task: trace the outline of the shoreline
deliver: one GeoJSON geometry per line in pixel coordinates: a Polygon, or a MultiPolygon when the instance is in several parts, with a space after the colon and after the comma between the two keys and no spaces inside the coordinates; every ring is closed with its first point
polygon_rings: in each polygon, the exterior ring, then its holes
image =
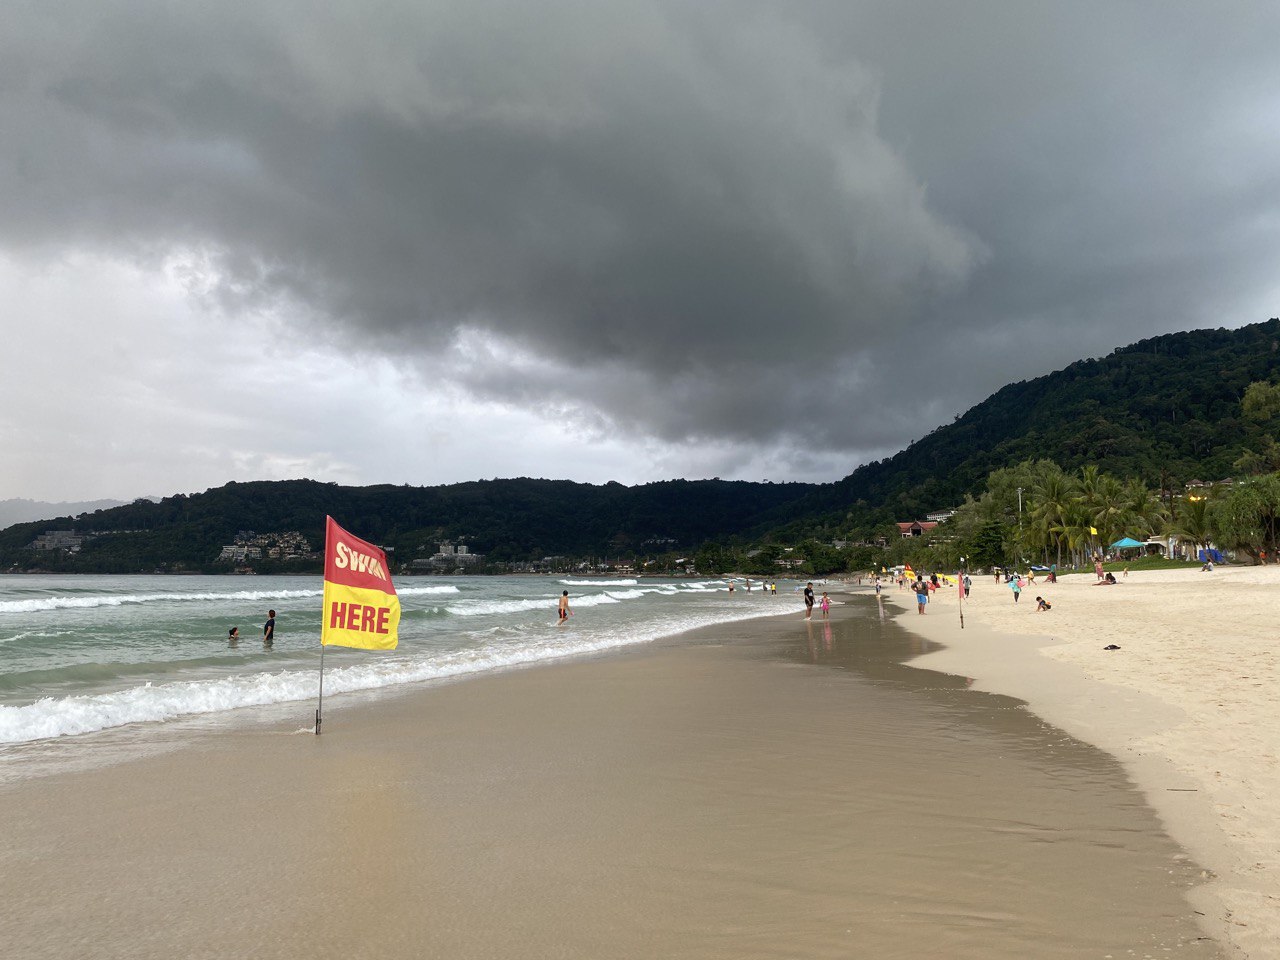
{"type": "Polygon", "coordinates": [[[498,956],[746,958],[924,955],[1005,960],[1093,957],[1128,946],[1220,955],[1200,939],[1183,897],[1196,875],[1112,758],[1046,728],[1011,701],[967,689],[964,680],[902,665],[921,645],[859,604],[837,604],[831,622],[774,617],[717,625],[647,646],[409,691],[374,702],[329,703],[323,737],[288,721],[201,737],[178,750],[0,787],[13,826],[0,858],[0,936],[25,957],[345,957],[498,956]]]}
{"type": "Polygon", "coordinates": [[[1173,838],[1210,872],[1206,885],[1190,895],[1212,933],[1239,956],[1257,960],[1280,959],[1280,767],[1277,763],[1280,667],[1272,642],[1269,590],[1280,585],[1280,568],[1218,568],[1212,575],[1193,571],[1154,571],[1132,574],[1115,587],[1095,589],[1091,574],[1074,574],[1024,589],[1029,604],[1014,604],[1008,588],[985,577],[975,578],[961,631],[955,595],[940,589],[923,617],[916,614],[914,596],[891,587],[884,594],[900,626],[942,647],[913,660],[913,665],[974,677],[974,688],[1015,696],[1046,721],[1116,757],[1144,793],[1173,838]],[[1048,613],[1035,613],[1033,595],[1042,594],[1054,605],[1048,613]]]}

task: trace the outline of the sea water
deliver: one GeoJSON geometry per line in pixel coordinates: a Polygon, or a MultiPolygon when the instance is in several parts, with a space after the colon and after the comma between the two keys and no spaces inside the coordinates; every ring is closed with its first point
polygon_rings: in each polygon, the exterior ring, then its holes
{"type": "MultiPolygon", "coordinates": [[[[19,744],[317,698],[322,581],[316,577],[150,576],[22,576],[0,577],[0,744],[19,744]],[[277,611],[274,646],[265,648],[261,636],[268,609],[277,611]],[[228,641],[229,628],[239,627],[239,643],[228,641]]],[[[762,590],[729,592],[727,581],[560,577],[421,577],[398,580],[402,610],[398,649],[391,651],[325,649],[325,697],[453,678],[649,642],[709,624],[794,611],[791,584],[772,596],[762,590]],[[557,620],[557,600],[568,589],[573,616],[562,627],[557,620]]]]}

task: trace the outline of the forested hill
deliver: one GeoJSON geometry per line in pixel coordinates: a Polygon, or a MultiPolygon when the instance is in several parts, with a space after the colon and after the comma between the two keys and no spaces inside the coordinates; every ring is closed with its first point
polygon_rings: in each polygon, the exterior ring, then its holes
{"type": "Polygon", "coordinates": [[[431,554],[441,540],[459,541],[501,563],[553,555],[614,557],[694,551],[704,542],[860,538],[882,533],[888,521],[924,518],[925,513],[958,505],[967,493],[980,493],[990,472],[1029,459],[1051,459],[1070,471],[1090,463],[1116,476],[1140,478],[1156,489],[1173,489],[1192,479],[1215,480],[1238,474],[1236,462],[1245,450],[1265,450],[1268,438],[1280,435],[1280,423],[1245,418],[1240,401],[1251,382],[1280,380],[1280,319],[1233,330],[1202,330],[1156,337],[1033,380],[1012,384],[887,460],[864,465],[839,482],[822,485],[679,480],[633,487],[528,479],[482,481],[437,487],[380,486],[348,487],[311,481],[234,483],[190,496],[181,495],[0,530],[0,569],[47,568],[124,572],[157,567],[209,570],[222,545],[231,544],[239,531],[299,531],[318,548],[326,513],[359,535],[394,548],[400,563],[431,554]],[[98,533],[75,557],[25,549],[39,534],[52,528],[98,533]]]}
{"type": "Polygon", "coordinates": [[[1236,475],[1235,462],[1245,449],[1258,449],[1278,425],[1251,421],[1242,416],[1241,399],[1249,383],[1280,378],[1280,319],[1234,329],[1201,330],[1165,335],[1120,348],[1104,358],[1083,360],[1045,376],[1008,385],[949,424],[941,426],[894,457],[862,466],[839,482],[821,487],[799,504],[789,504],[790,518],[778,514],[765,522],[798,530],[864,530],[884,521],[922,519],[927,512],[958,505],[966,493],[979,493],[989,472],[1028,459],[1052,459],[1067,470],[1094,463],[1106,473],[1141,478],[1157,489],[1194,479],[1213,480],[1236,475]]]}
{"type": "Polygon", "coordinates": [[[816,490],[813,485],[677,480],[632,487],[520,478],[431,487],[389,486],[347,487],[307,480],[234,483],[200,493],[131,504],[75,517],[17,525],[0,532],[0,569],[38,567],[99,572],[131,572],[156,568],[210,570],[222,546],[231,544],[238,532],[301,532],[315,550],[321,548],[326,513],[361,537],[393,548],[400,563],[432,554],[442,540],[463,544],[497,562],[535,560],[547,555],[606,556],[691,552],[705,540],[734,536],[759,523],[760,518],[816,490]],[[84,542],[78,555],[25,549],[40,534],[52,528],[99,534],[84,542]]]}

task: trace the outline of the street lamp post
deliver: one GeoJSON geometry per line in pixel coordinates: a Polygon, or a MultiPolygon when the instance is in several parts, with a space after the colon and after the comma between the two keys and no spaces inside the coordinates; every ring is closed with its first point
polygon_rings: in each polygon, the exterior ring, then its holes
{"type": "Polygon", "coordinates": [[[1022,507],[1023,509],[1022,497],[1023,489],[1020,485],[1017,489],[1018,501],[1018,541],[1017,548],[1020,554],[1023,547],[1021,539],[1022,533],[1022,507]]]}

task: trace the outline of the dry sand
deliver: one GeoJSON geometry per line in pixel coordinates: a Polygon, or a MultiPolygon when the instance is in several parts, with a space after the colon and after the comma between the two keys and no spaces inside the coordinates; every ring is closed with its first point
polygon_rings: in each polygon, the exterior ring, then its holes
{"type": "Polygon", "coordinates": [[[1124,957],[1218,957],[1184,900],[1200,871],[1161,829],[1153,811],[1113,757],[1052,729],[1009,698],[968,689],[964,679],[901,665],[922,646],[864,602],[837,609],[831,624],[791,617],[704,630],[675,644],[408,691],[370,703],[338,696],[328,703],[324,736],[278,721],[190,739],[164,752],[0,785],[7,826],[0,850],[0,953],[7,958],[450,958],[913,958],[993,960],[1124,957]]]}
{"type": "Polygon", "coordinates": [[[967,674],[982,688],[1024,699],[1035,712],[1068,732],[1119,757],[1145,791],[1174,838],[1217,877],[1198,902],[1239,955],[1256,960],[1280,957],[1280,634],[1277,624],[1280,566],[1130,573],[1114,586],[1096,586],[1093,574],[1064,576],[1057,583],[1028,585],[1015,605],[1009,587],[978,576],[965,609],[966,630],[960,631],[955,592],[941,589],[924,617],[917,615],[913,596],[890,586],[885,596],[904,608],[899,623],[946,647],[917,661],[918,665],[967,674]],[[1037,594],[1053,603],[1050,612],[1036,613],[1037,594]]]}

